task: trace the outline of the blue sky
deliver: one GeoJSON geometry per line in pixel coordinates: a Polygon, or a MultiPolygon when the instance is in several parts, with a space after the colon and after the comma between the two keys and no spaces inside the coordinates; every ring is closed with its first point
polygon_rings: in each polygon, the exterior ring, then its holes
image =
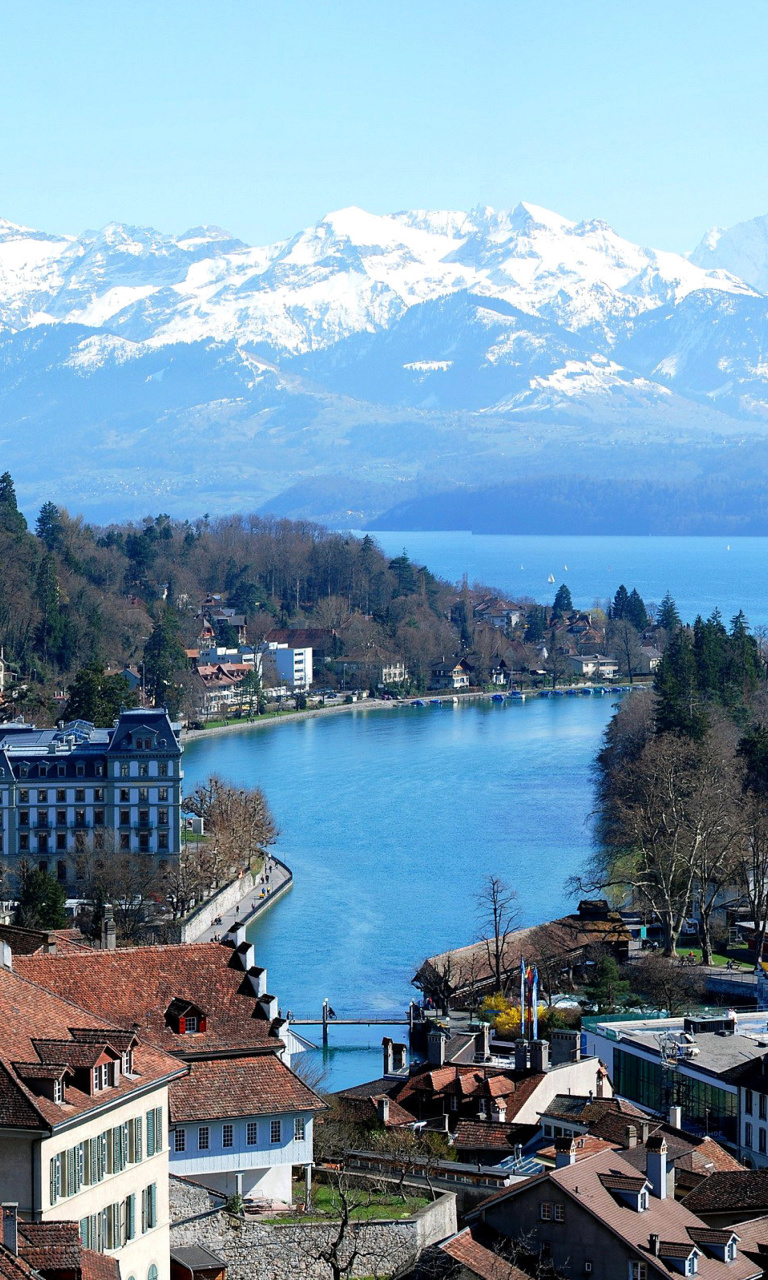
{"type": "Polygon", "coordinates": [[[353,203],[377,212],[416,207],[509,206],[524,198],[574,218],[603,217],[626,237],[662,248],[690,249],[710,224],[727,224],[768,212],[767,6],[764,0],[712,3],[708,0],[471,0],[310,0],[121,0],[0,0],[0,216],[50,230],[75,232],[113,220],[153,225],[173,233],[203,222],[219,223],[252,244],[287,236],[332,209],[353,203]]]}

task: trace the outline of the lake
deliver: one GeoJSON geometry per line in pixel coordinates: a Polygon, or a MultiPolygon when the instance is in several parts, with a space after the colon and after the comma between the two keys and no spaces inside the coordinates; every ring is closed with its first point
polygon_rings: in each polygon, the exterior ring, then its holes
{"type": "Polygon", "coordinates": [[[587,608],[612,596],[622,581],[630,591],[635,586],[646,601],[658,603],[670,589],[683,619],[691,622],[700,611],[705,617],[718,606],[727,622],[742,607],[752,626],[768,624],[768,538],[714,538],[473,535],[467,532],[376,532],[371,534],[388,555],[397,555],[405,548],[412,559],[452,582],[459,582],[466,572],[470,585],[476,581],[499,588],[514,599],[525,595],[550,604],[559,583],[566,582],[577,607],[587,608]],[[546,581],[551,572],[556,585],[546,581]]]}
{"type": "MultiPolygon", "coordinates": [[[[590,850],[591,770],[595,750],[612,712],[612,697],[534,700],[516,706],[477,702],[419,709],[402,704],[383,711],[356,708],[331,716],[236,731],[190,742],[183,755],[187,789],[213,771],[240,785],[257,783],[264,789],[281,829],[277,852],[294,870],[293,890],[252,926],[249,934],[284,1012],[317,1017],[326,995],[339,1017],[403,1013],[415,992],[409,982],[423,957],[478,937],[476,897],[486,875],[497,874],[517,888],[521,925],[549,919],[571,908],[563,882],[582,865],[590,850]]],[[[374,1077],[379,1073],[382,1027],[331,1030],[331,1049],[325,1056],[332,1088],[374,1077]]],[[[320,1029],[308,1029],[309,1039],[317,1039],[320,1029]]]]}

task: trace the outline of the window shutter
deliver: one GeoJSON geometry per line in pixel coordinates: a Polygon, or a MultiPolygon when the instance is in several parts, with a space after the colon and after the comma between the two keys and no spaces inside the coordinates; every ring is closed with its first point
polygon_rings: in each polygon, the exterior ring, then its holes
{"type": "Polygon", "coordinates": [[[126,1200],[126,1225],[127,1239],[131,1240],[135,1237],[136,1223],[135,1203],[136,1199],[135,1194],[130,1194],[126,1200]]]}
{"type": "Polygon", "coordinates": [[[87,1145],[88,1149],[89,1183],[93,1184],[97,1182],[97,1139],[89,1139],[87,1145]]]}
{"type": "Polygon", "coordinates": [[[154,1110],[150,1110],[146,1115],[147,1129],[147,1136],[146,1149],[147,1157],[153,1156],[155,1151],[155,1114],[154,1110]]]}
{"type": "Polygon", "coordinates": [[[159,1107],[155,1109],[155,1149],[157,1153],[163,1150],[163,1109],[159,1107]]]}
{"type": "Polygon", "coordinates": [[[141,1117],[137,1117],[134,1122],[135,1162],[141,1162],[143,1158],[143,1126],[141,1117]]]}
{"type": "Polygon", "coordinates": [[[76,1149],[76,1191],[80,1190],[85,1181],[85,1143],[80,1143],[76,1149]]]}
{"type": "Polygon", "coordinates": [[[157,1191],[156,1182],[149,1186],[148,1193],[149,1202],[148,1209],[148,1219],[150,1227],[156,1227],[157,1221],[156,1191],[157,1191]]]}
{"type": "Polygon", "coordinates": [[[121,1148],[122,1158],[121,1169],[125,1169],[129,1161],[129,1127],[128,1122],[124,1122],[121,1129],[121,1148]]]}
{"type": "Polygon", "coordinates": [[[60,1158],[55,1156],[50,1159],[50,1205],[56,1205],[58,1198],[57,1164],[60,1158]]]}
{"type": "Polygon", "coordinates": [[[142,1192],[142,1233],[145,1233],[147,1229],[147,1191],[145,1188],[142,1192]]]}

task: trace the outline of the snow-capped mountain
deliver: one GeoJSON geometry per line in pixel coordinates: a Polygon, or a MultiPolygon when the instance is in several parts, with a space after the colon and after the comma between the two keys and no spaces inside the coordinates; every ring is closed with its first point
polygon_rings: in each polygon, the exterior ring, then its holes
{"type": "MultiPolygon", "coordinates": [[[[218,227],[196,227],[177,237],[116,223],[75,237],[51,235],[0,221],[0,432],[7,461],[31,502],[53,495],[73,505],[187,510],[251,508],[285,491],[327,489],[328,477],[367,494],[360,511],[379,508],[423,486],[515,472],[542,452],[565,465],[574,448],[652,443],[655,448],[761,433],[768,418],[768,363],[762,359],[762,336],[768,310],[768,218],[705,239],[691,258],[632,245],[599,219],[575,223],[535,205],[521,204],[511,211],[367,213],[355,207],[336,211],[285,242],[251,248],[218,227]]],[[[324,507],[302,500],[306,514],[331,515],[324,507]]]]}

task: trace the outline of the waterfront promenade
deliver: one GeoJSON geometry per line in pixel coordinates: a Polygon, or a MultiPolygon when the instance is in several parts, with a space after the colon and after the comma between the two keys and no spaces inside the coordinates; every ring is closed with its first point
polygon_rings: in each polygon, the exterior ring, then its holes
{"type": "Polygon", "coordinates": [[[264,866],[252,890],[232,908],[222,913],[211,926],[196,939],[197,943],[221,939],[239,924],[249,923],[270,907],[291,887],[293,880],[292,872],[283,862],[267,854],[264,861],[264,866]]]}

